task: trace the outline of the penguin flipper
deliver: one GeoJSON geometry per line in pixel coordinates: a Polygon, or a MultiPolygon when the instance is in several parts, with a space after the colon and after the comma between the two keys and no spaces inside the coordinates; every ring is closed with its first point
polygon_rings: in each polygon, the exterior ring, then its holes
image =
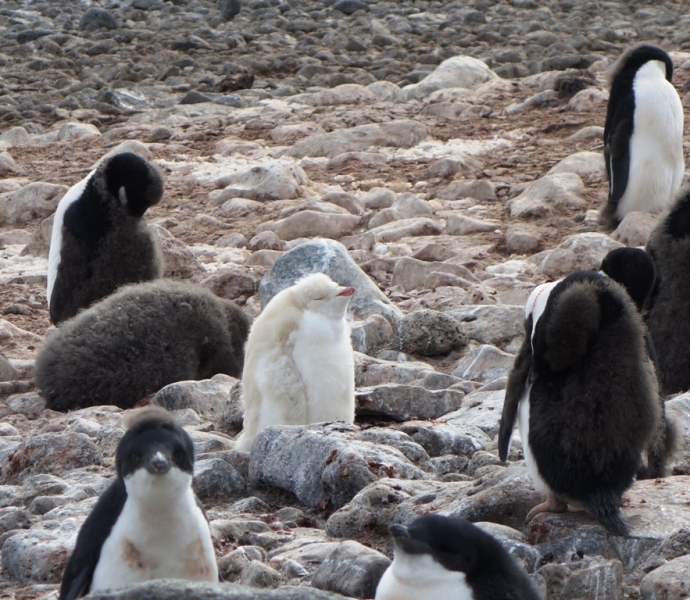
{"type": "Polygon", "coordinates": [[[588,513],[592,516],[609,531],[617,535],[625,537],[629,534],[629,529],[623,520],[620,509],[621,498],[613,490],[599,490],[590,495],[583,503],[588,513]]]}
{"type": "MultiPolygon", "coordinates": [[[[531,368],[532,353],[531,340],[531,324],[522,345],[517,355],[509,375],[499,428],[498,443],[499,456],[502,461],[506,461],[509,451],[510,442],[516,419],[520,400],[525,392],[531,368]]],[[[524,328],[528,329],[527,322],[524,328]]]]}
{"type": "Polygon", "coordinates": [[[79,531],[75,548],[67,564],[63,576],[58,600],[74,600],[86,595],[89,591],[94,573],[100,559],[101,549],[107,539],[121,512],[127,498],[127,493],[124,485],[120,480],[116,480],[101,496],[79,531]]]}
{"type": "Polygon", "coordinates": [[[620,199],[624,194],[628,184],[630,161],[630,151],[629,146],[633,128],[632,122],[627,118],[617,123],[606,141],[605,153],[606,167],[609,178],[609,191],[608,200],[602,212],[602,219],[612,224],[617,220],[616,213],[620,199]]]}

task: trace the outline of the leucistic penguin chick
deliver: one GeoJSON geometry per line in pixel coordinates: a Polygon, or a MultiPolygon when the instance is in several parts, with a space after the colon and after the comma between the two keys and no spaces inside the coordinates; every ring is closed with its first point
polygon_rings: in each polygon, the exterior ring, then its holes
{"type": "Polygon", "coordinates": [[[683,132],[683,107],[678,94],[672,84],[673,64],[669,54],[657,47],[644,44],[631,47],[620,59],[613,72],[604,133],[606,169],[609,181],[608,200],[602,211],[601,222],[613,229],[628,212],[635,211],[660,213],[669,207],[678,191],[684,175],[683,132]]]}
{"type": "Polygon", "coordinates": [[[656,226],[649,239],[647,250],[654,262],[657,278],[647,315],[647,324],[657,355],[657,369],[662,391],[667,394],[690,390],[690,347],[688,343],[690,329],[690,188],[684,188],[679,195],[676,202],[668,215],[656,226]]]}
{"type": "Polygon", "coordinates": [[[544,511],[564,511],[569,503],[581,506],[609,530],[619,535],[627,535],[628,529],[620,514],[621,495],[630,486],[659,425],[660,415],[657,380],[645,343],[645,329],[640,315],[626,291],[606,276],[592,272],[578,271],[560,281],[539,286],[531,294],[526,307],[526,336],[509,376],[499,431],[498,445],[500,459],[506,460],[514,425],[517,418],[526,463],[535,488],[547,495],[547,501],[531,510],[526,519],[544,511]]]}
{"type": "MultiPolygon", "coordinates": [[[[601,271],[624,287],[644,318],[648,313],[656,283],[656,273],[653,261],[650,255],[640,248],[625,248],[617,248],[608,253],[601,265],[601,271]]],[[[664,398],[661,392],[658,397],[661,417],[645,460],[637,473],[637,479],[646,479],[664,477],[668,475],[669,467],[679,442],[678,429],[666,414],[664,398]]],[[[658,357],[649,331],[645,329],[645,343],[649,356],[657,369],[658,378],[658,357]]]]}
{"type": "Polygon", "coordinates": [[[120,587],[153,579],[168,578],[214,582],[218,581],[218,571],[208,523],[192,489],[194,450],[192,441],[186,431],[175,423],[170,413],[159,407],[147,407],[128,415],[127,429],[118,446],[116,453],[117,478],[101,496],[79,531],[75,548],[64,572],[58,600],[73,600],[96,590],[120,587]]]}
{"type": "Polygon", "coordinates": [[[273,297],[252,326],[247,343],[243,382],[244,428],[238,442],[239,447],[248,451],[259,431],[271,425],[285,424],[296,425],[328,421],[343,421],[351,424],[354,420],[354,359],[349,328],[345,318],[347,306],[355,288],[340,286],[323,273],[316,273],[306,277],[273,297]]]}
{"type": "Polygon", "coordinates": [[[51,319],[54,325],[75,315],[78,311],[111,294],[122,285],[155,279],[161,277],[162,261],[154,235],[142,217],[149,207],[159,202],[163,193],[163,180],[157,168],[137,154],[126,152],[117,154],[105,160],[84,179],[72,187],[61,200],[55,213],[48,261],[47,296],[51,319]]]}
{"type": "Polygon", "coordinates": [[[394,547],[394,560],[380,580],[374,600],[539,600],[540,596],[527,575],[496,539],[478,527],[465,520],[437,515],[428,515],[415,519],[409,526],[395,525],[390,526],[394,547]]]}
{"type": "Polygon", "coordinates": [[[216,297],[206,289],[192,284],[163,280],[128,285],[66,322],[49,335],[36,360],[35,381],[52,410],[64,411],[96,405],[112,404],[129,409],[146,396],[175,381],[207,379],[220,372],[238,378],[242,373],[244,350],[251,319],[232,301],[216,297]]]}

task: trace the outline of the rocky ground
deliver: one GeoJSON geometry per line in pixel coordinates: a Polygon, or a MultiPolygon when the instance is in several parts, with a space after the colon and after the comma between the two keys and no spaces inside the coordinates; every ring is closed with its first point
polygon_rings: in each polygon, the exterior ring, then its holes
{"type": "MultiPolygon", "coordinates": [[[[297,587],[266,593],[265,598],[370,598],[391,554],[386,525],[433,511],[468,517],[498,536],[527,569],[548,599],[685,598],[690,578],[690,445],[683,444],[669,479],[637,482],[625,497],[623,512],[632,532],[628,539],[611,536],[581,513],[538,516],[526,525],[524,516],[537,501],[515,439],[507,465],[499,461],[495,441],[507,372],[522,338],[522,307],[533,286],[580,268],[596,268],[609,248],[644,243],[655,219],[635,213],[610,235],[597,226],[597,211],[607,195],[601,144],[607,96],[606,69],[631,42],[651,41],[673,52],[675,86],[690,106],[690,36],[684,3],[476,0],[465,2],[346,0],[249,0],[234,17],[235,1],[143,0],[71,2],[5,0],[0,6],[0,317],[0,350],[8,360],[0,365],[0,492],[1,598],[53,598],[79,526],[113,474],[113,452],[122,433],[119,409],[104,406],[63,415],[47,410],[30,383],[34,357],[50,325],[45,299],[46,260],[52,213],[65,190],[85,176],[100,157],[123,144],[158,163],[166,179],[162,203],[148,211],[166,255],[166,276],[199,282],[257,315],[268,297],[294,274],[317,264],[359,286],[350,311],[357,358],[357,425],[270,429],[259,437],[250,455],[233,449],[241,418],[239,381],[224,376],[168,386],[151,400],[175,410],[194,438],[198,457],[195,486],[208,512],[223,580],[260,588],[297,587]]],[[[690,394],[667,399],[667,410],[686,434],[690,433],[690,394]]],[[[158,583],[158,594],[212,597],[211,589],[158,583]]],[[[258,592],[227,585],[225,598],[265,597],[258,592]]]]}

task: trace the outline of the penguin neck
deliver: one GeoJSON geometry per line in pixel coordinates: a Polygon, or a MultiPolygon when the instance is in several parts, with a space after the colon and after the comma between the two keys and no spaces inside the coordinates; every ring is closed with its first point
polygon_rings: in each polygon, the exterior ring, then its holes
{"type": "Polygon", "coordinates": [[[144,515],[148,518],[167,518],[171,515],[177,513],[181,507],[188,505],[194,505],[195,501],[191,486],[192,476],[176,468],[172,468],[168,474],[152,476],[144,469],[139,469],[124,480],[129,505],[140,514],[144,515]]]}

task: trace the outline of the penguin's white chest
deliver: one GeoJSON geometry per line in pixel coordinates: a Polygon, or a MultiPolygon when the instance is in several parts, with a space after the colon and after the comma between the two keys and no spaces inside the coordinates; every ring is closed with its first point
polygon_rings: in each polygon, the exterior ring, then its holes
{"type": "Polygon", "coordinates": [[[306,311],[303,315],[298,328],[291,336],[294,350],[294,361],[305,388],[305,394],[307,401],[307,419],[309,423],[338,420],[351,423],[354,418],[354,357],[349,334],[349,328],[344,318],[337,319],[312,311],[306,311]]]}
{"type": "Polygon", "coordinates": [[[627,188],[619,202],[618,215],[622,216],[631,211],[661,212],[672,202],[681,184],[684,172],[684,161],[682,144],[683,126],[683,111],[680,99],[673,85],[664,78],[665,66],[657,61],[649,61],[637,71],[633,85],[635,102],[634,127],[630,142],[630,162],[627,188]]]}
{"type": "Polygon", "coordinates": [[[527,468],[533,483],[533,487],[538,491],[544,494],[550,493],[549,487],[543,479],[540,473],[529,443],[529,420],[531,383],[527,388],[519,403],[518,412],[518,426],[527,468]]]}
{"type": "Polygon", "coordinates": [[[377,588],[375,600],[428,600],[432,599],[447,600],[474,600],[473,592],[467,583],[464,573],[445,569],[429,555],[408,555],[403,552],[396,551],[394,560],[384,574],[377,588]]]}
{"type": "Polygon", "coordinates": [[[101,550],[100,558],[94,573],[90,590],[114,588],[160,578],[168,578],[216,582],[218,578],[217,567],[208,524],[201,510],[197,505],[190,487],[170,505],[143,505],[129,496],[116,523],[101,550]]]}

